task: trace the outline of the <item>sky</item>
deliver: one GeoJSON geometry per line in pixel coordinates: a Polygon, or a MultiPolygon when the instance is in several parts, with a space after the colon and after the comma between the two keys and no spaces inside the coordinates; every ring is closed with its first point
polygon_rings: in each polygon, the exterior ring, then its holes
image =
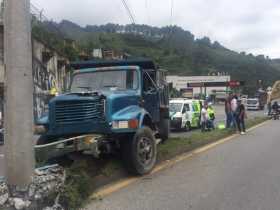
{"type": "MultiPolygon", "coordinates": [[[[137,24],[146,24],[156,26],[177,25],[194,34],[196,38],[207,36],[213,41],[217,41],[228,48],[240,52],[244,51],[256,55],[263,54],[272,58],[280,58],[280,0],[237,0],[233,1],[229,0],[125,0],[132,12],[137,24]]],[[[88,25],[99,25],[109,23],[127,24],[131,22],[121,0],[31,0],[32,4],[41,9],[48,18],[59,22],[64,19],[70,20],[83,26],[88,25]]]]}

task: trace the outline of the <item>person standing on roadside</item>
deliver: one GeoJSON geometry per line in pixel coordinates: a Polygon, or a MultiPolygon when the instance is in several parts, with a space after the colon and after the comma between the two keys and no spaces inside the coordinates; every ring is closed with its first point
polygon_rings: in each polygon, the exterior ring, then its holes
{"type": "Polygon", "coordinates": [[[241,102],[240,100],[238,103],[238,107],[236,113],[236,121],[238,129],[241,135],[244,135],[246,131],[245,124],[245,120],[246,116],[245,107],[241,102]]]}
{"type": "Polygon", "coordinates": [[[214,120],[215,122],[215,112],[213,107],[211,102],[210,104],[209,102],[207,109],[209,125],[210,130],[211,129],[215,129],[215,125],[214,120]]]}
{"type": "Polygon", "coordinates": [[[234,128],[236,128],[237,124],[236,120],[237,118],[237,113],[238,103],[238,99],[236,95],[235,94],[231,100],[230,105],[231,103],[231,115],[234,128]]]}
{"type": "Polygon", "coordinates": [[[272,107],[271,100],[269,100],[267,104],[268,114],[269,117],[271,115],[272,107]]]}
{"type": "Polygon", "coordinates": [[[231,96],[230,94],[228,98],[226,98],[225,102],[225,106],[226,122],[226,128],[230,128],[232,123],[232,119],[231,106],[231,96]]]}
{"type": "Polygon", "coordinates": [[[208,106],[206,102],[203,107],[202,105],[201,114],[201,131],[203,132],[207,130],[208,130],[208,126],[206,125],[208,125],[208,121],[209,119],[207,110],[208,106]]]}

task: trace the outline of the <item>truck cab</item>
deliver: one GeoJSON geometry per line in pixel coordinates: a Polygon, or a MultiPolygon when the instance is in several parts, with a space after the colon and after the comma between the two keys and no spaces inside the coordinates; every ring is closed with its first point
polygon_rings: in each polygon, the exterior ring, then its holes
{"type": "Polygon", "coordinates": [[[135,60],[109,61],[90,61],[74,63],[71,64],[72,70],[71,83],[68,91],[61,95],[52,99],[49,103],[49,111],[44,118],[39,120],[36,127],[40,127],[41,135],[37,143],[40,146],[56,143],[61,148],[72,146],[75,151],[80,150],[90,152],[96,156],[96,154],[107,153],[114,151],[121,151],[123,158],[129,171],[138,174],[144,174],[150,172],[153,168],[156,162],[157,147],[158,139],[164,141],[168,139],[169,133],[169,111],[168,88],[165,78],[165,72],[160,70],[150,59],[137,59],[135,60]]]}

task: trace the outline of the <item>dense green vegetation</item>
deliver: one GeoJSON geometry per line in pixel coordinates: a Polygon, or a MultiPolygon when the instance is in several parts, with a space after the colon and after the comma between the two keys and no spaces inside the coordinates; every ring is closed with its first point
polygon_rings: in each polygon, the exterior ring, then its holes
{"type": "MultiPolygon", "coordinates": [[[[159,28],[142,25],[128,25],[124,26],[112,24],[100,26],[91,26],[81,27],[69,21],[63,21],[60,23],[44,23],[44,27],[53,34],[58,34],[57,29],[65,36],[76,41],[80,50],[90,55],[94,48],[100,48],[113,49],[119,52],[127,53],[133,57],[151,57],[163,68],[168,69],[170,74],[189,75],[203,75],[223,73],[230,74],[232,79],[246,81],[245,92],[253,93],[256,89],[258,80],[262,80],[264,86],[271,85],[275,80],[280,79],[280,64],[279,60],[273,60],[263,55],[255,56],[244,52],[240,53],[235,52],[226,48],[216,41],[212,42],[209,38],[196,39],[191,33],[176,26],[159,28]]],[[[71,60],[79,57],[70,49],[64,49],[65,53],[70,55],[71,60]]]]}

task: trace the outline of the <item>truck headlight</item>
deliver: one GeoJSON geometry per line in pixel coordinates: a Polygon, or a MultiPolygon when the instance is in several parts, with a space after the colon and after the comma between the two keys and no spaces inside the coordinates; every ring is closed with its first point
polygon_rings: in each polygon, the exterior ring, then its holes
{"type": "Polygon", "coordinates": [[[112,124],[112,128],[115,129],[126,129],[131,128],[129,129],[134,129],[138,128],[138,124],[139,124],[137,119],[131,119],[133,120],[117,121],[113,121],[112,124]]]}

